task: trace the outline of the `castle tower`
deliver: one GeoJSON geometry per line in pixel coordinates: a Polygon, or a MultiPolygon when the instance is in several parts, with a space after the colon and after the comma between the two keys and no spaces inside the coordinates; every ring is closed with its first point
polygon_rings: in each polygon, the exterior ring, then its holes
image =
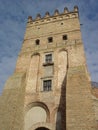
{"type": "Polygon", "coordinates": [[[90,88],[89,75],[87,71],[86,63],[81,35],[79,19],[78,8],[79,7],[75,6],[73,11],[69,12],[67,8],[64,8],[64,13],[59,13],[59,11],[55,9],[54,15],[50,16],[49,12],[46,12],[45,16],[43,19],[39,13],[34,21],[31,16],[28,19],[26,30],[21,50],[18,57],[15,71],[13,75],[7,80],[3,93],[0,99],[0,130],[96,130],[96,127],[94,113],[92,105],[92,101],[90,92],[90,88]]]}

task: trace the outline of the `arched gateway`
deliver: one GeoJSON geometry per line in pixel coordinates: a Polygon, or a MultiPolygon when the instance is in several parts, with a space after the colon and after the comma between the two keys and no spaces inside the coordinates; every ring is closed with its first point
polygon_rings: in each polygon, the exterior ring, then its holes
{"type": "Polygon", "coordinates": [[[33,125],[32,126],[29,130],[55,130],[55,126],[53,124],[44,122],[40,122],[38,123],[37,123],[33,125]]]}
{"type": "Polygon", "coordinates": [[[44,127],[40,127],[36,129],[34,130],[49,130],[49,129],[44,127]]]}

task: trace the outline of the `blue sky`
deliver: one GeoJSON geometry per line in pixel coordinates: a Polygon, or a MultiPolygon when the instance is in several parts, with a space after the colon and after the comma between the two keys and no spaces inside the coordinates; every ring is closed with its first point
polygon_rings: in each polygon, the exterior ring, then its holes
{"type": "Polygon", "coordinates": [[[91,75],[92,81],[94,81],[98,82],[98,34],[98,0],[0,0],[0,94],[1,92],[5,82],[8,78],[14,71],[17,57],[21,47],[25,31],[26,24],[28,16],[32,16],[34,20],[34,17],[35,19],[37,13],[40,13],[42,17],[44,16],[46,11],[49,11],[52,16],[53,14],[55,9],[59,9],[59,10],[62,14],[64,7],[68,7],[68,8],[71,12],[76,4],[79,8],[80,19],[80,23],[84,25],[81,26],[82,35],[87,61],[88,68],[91,75]]]}

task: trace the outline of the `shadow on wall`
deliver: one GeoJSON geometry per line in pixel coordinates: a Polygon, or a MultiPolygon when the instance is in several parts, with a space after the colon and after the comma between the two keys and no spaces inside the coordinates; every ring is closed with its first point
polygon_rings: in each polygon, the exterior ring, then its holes
{"type": "Polygon", "coordinates": [[[63,81],[62,84],[61,89],[61,93],[60,100],[57,112],[56,123],[56,130],[66,130],[66,89],[67,77],[67,73],[66,76],[65,76],[63,81]]]}

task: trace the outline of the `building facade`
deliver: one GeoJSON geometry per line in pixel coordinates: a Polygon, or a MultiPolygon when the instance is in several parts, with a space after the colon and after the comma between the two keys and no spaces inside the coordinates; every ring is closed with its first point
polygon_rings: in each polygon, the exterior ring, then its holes
{"type": "Polygon", "coordinates": [[[34,21],[31,16],[29,16],[22,46],[21,50],[18,57],[15,70],[13,74],[7,81],[5,85],[3,93],[0,99],[1,108],[0,109],[0,130],[96,130],[96,126],[95,113],[94,113],[90,90],[91,86],[89,80],[89,75],[87,69],[86,62],[81,34],[78,8],[79,7],[75,6],[72,12],[65,8],[63,13],[59,13],[59,11],[55,9],[54,15],[50,16],[49,12],[46,12],[45,16],[43,19],[39,13],[34,21]]]}

